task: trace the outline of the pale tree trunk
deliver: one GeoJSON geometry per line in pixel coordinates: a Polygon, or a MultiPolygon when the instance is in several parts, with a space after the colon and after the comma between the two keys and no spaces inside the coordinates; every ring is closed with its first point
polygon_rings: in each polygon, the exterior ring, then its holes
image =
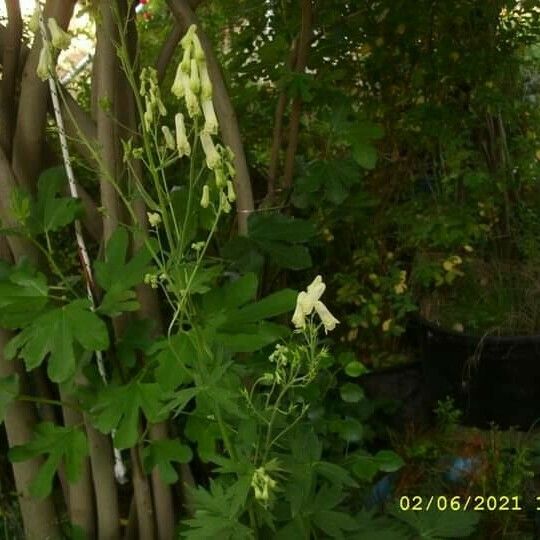
{"type": "MultiPolygon", "coordinates": [[[[14,137],[12,166],[16,177],[22,187],[33,193],[35,189],[35,183],[41,170],[45,135],[45,127],[48,103],[48,85],[37,77],[36,70],[42,45],[41,37],[37,34],[26,62],[22,78],[16,126],[14,137]]],[[[48,0],[45,6],[44,13],[44,18],[54,17],[62,28],[67,27],[72,16],[75,4],[75,0],[48,0]]]]}

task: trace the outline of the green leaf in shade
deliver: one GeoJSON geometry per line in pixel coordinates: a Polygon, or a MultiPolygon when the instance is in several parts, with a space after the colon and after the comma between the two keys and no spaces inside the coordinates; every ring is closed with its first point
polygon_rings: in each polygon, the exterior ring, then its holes
{"type": "Polygon", "coordinates": [[[26,444],[12,447],[9,451],[9,459],[15,463],[25,461],[42,455],[47,457],[29,487],[30,494],[41,499],[51,494],[53,478],[58,468],[63,464],[66,477],[71,484],[77,482],[80,476],[85,458],[89,454],[85,435],[80,429],[73,427],[60,427],[48,422],[39,424],[35,430],[32,440],[26,444]]]}
{"type": "Polygon", "coordinates": [[[18,328],[31,322],[46,306],[48,302],[48,288],[45,276],[32,268],[28,263],[24,261],[13,267],[0,260],[0,325],[5,328],[18,328]]]}
{"type": "Polygon", "coordinates": [[[107,328],[105,324],[90,308],[90,302],[86,300],[76,300],[62,307],[52,309],[39,316],[8,343],[5,349],[6,358],[11,359],[15,357],[18,351],[28,370],[38,367],[49,354],[48,375],[53,382],[64,382],[76,373],[76,362],[75,345],[78,344],[88,351],[95,351],[108,349],[109,343],[107,328]]]}
{"type": "Polygon", "coordinates": [[[193,456],[192,452],[189,446],[183,444],[178,440],[156,440],[151,442],[143,451],[143,463],[145,471],[149,474],[156,466],[163,481],[168,484],[174,484],[178,479],[178,474],[174,467],[173,463],[189,463],[193,456]]]}
{"type": "Polygon", "coordinates": [[[149,422],[156,422],[164,419],[163,408],[163,402],[167,397],[158,383],[144,383],[135,381],[123,386],[110,385],[103,389],[98,396],[97,403],[91,412],[94,418],[94,426],[105,434],[115,431],[114,441],[116,447],[120,449],[133,447],[136,443],[139,435],[138,431],[140,416],[142,412],[149,422]]]}
{"type": "Polygon", "coordinates": [[[345,373],[350,377],[356,378],[368,372],[367,368],[360,362],[355,360],[348,363],[345,367],[345,373]]]}
{"type": "Polygon", "coordinates": [[[37,199],[34,205],[29,222],[31,231],[35,233],[48,233],[56,231],[70,224],[78,217],[82,214],[82,206],[80,201],[71,197],[59,197],[67,184],[67,178],[63,167],[54,167],[43,172],[38,180],[37,199]]]}
{"type": "Polygon", "coordinates": [[[356,403],[364,399],[365,395],[363,389],[358,385],[351,383],[346,383],[340,387],[340,393],[342,400],[348,403],[356,403]]]}

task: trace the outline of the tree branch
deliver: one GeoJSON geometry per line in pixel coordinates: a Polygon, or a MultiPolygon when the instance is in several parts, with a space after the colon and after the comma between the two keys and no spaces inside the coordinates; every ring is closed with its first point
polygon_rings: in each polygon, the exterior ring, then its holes
{"type": "MultiPolygon", "coordinates": [[[[299,130],[302,107],[302,101],[300,97],[296,97],[293,101],[289,126],[289,138],[285,161],[283,181],[283,185],[285,189],[290,189],[292,186],[296,153],[298,145],[299,130]]],[[[295,69],[296,73],[304,73],[307,65],[307,60],[312,37],[313,11],[313,7],[312,0],[302,0],[301,6],[302,18],[302,25],[295,69]]]]}
{"type": "Polygon", "coordinates": [[[20,51],[22,31],[22,21],[20,8],[18,0],[6,0],[6,4],[8,16],[8,24],[5,39],[2,44],[2,60],[3,64],[2,79],[0,89],[0,144],[9,158],[12,150],[12,140],[14,124],[15,96],[18,76],[20,51]]]}

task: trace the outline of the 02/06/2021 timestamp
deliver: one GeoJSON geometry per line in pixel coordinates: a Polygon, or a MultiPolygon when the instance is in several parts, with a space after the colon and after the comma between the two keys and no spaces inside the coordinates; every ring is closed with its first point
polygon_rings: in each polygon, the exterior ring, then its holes
{"type": "MultiPolygon", "coordinates": [[[[523,507],[520,496],[507,496],[503,495],[495,496],[474,495],[464,496],[453,496],[441,495],[421,496],[419,495],[413,496],[404,495],[399,498],[398,505],[400,510],[406,512],[410,511],[415,512],[429,511],[432,510],[444,512],[445,511],[486,511],[490,512],[499,511],[523,511],[523,507]]],[[[536,496],[536,510],[540,512],[540,496],[536,496]]]]}

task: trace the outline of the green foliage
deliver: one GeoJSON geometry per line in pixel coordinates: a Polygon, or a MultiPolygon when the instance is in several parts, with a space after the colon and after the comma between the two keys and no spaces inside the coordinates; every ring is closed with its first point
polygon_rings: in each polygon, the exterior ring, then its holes
{"type": "Polygon", "coordinates": [[[184,445],[178,440],[156,440],[151,442],[143,449],[143,464],[146,472],[150,473],[154,467],[157,467],[163,481],[169,484],[173,484],[177,482],[178,478],[178,474],[175,469],[173,463],[189,463],[192,458],[192,452],[189,446],[184,445]]]}
{"type": "Polygon", "coordinates": [[[480,519],[479,513],[475,512],[443,512],[436,510],[431,510],[420,512],[408,512],[396,510],[393,513],[396,517],[411,526],[414,531],[419,537],[431,540],[436,540],[450,538],[466,538],[471,536],[475,531],[480,519]]]}
{"type": "Polygon", "coordinates": [[[119,227],[108,241],[105,251],[105,261],[96,261],[95,266],[96,279],[100,286],[106,291],[98,310],[100,313],[111,316],[116,316],[123,312],[130,311],[136,311],[139,307],[133,287],[142,282],[145,275],[150,269],[149,264],[152,258],[150,251],[145,246],[127,261],[129,242],[128,232],[124,229],[119,227]]]}
{"type": "Polygon", "coordinates": [[[33,496],[40,498],[45,497],[51,493],[53,478],[58,468],[63,465],[66,477],[70,483],[77,482],[82,471],[85,458],[88,454],[88,449],[85,435],[80,429],[59,427],[52,423],[48,422],[39,424],[36,428],[32,440],[26,444],[12,447],[9,452],[9,459],[15,463],[21,462],[39,456],[47,457],[29,486],[30,492],[33,496]]]}
{"type": "Polygon", "coordinates": [[[114,441],[117,448],[129,448],[134,446],[139,438],[139,413],[143,413],[148,422],[157,422],[164,419],[163,404],[165,397],[160,386],[155,383],[144,383],[136,380],[125,385],[110,385],[102,389],[97,398],[97,402],[92,409],[96,428],[105,433],[110,433],[114,430],[114,441]]]}
{"type": "Polygon", "coordinates": [[[30,322],[47,306],[49,289],[44,275],[36,271],[26,262],[22,261],[15,267],[11,267],[1,260],[0,265],[0,324],[5,328],[17,328],[30,322]]]}
{"type": "Polygon", "coordinates": [[[4,353],[7,359],[13,359],[18,353],[25,362],[27,369],[31,370],[37,367],[48,357],[48,375],[53,382],[64,382],[75,374],[77,367],[77,346],[81,347],[87,351],[101,351],[107,349],[109,345],[108,331],[105,324],[90,308],[90,301],[81,299],[73,301],[61,307],[50,309],[38,316],[7,344],[4,353]]]}

